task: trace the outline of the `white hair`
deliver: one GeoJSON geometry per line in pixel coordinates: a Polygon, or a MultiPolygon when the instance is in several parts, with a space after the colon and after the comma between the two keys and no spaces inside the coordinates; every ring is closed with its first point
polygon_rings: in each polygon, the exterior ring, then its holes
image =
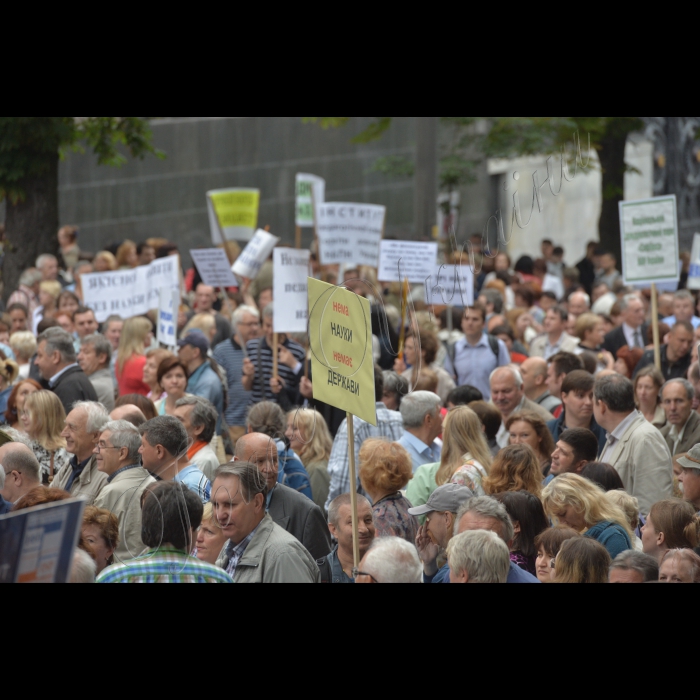
{"type": "Polygon", "coordinates": [[[435,416],[436,412],[442,407],[442,401],[439,396],[431,392],[423,391],[411,393],[401,401],[400,411],[404,422],[404,427],[408,429],[415,429],[423,427],[427,415],[435,416]]]}
{"type": "Polygon", "coordinates": [[[506,370],[510,372],[514,379],[518,388],[522,389],[524,385],[524,381],[521,373],[517,368],[511,365],[506,366],[497,368],[490,376],[490,382],[492,382],[495,375],[499,372],[506,370]]]}
{"type": "Polygon", "coordinates": [[[235,332],[238,332],[238,325],[242,322],[245,315],[250,315],[254,317],[259,320],[260,318],[260,312],[255,308],[251,306],[243,305],[236,309],[232,316],[232,323],[234,327],[235,332]]]}
{"type": "Polygon", "coordinates": [[[363,569],[369,574],[380,584],[420,584],[422,580],[423,567],[415,546],[402,539],[394,537],[387,537],[375,540],[364,560],[363,569]]]}
{"type": "Polygon", "coordinates": [[[50,261],[54,262],[58,262],[56,257],[52,255],[48,254],[43,254],[38,257],[36,261],[36,268],[40,270],[45,264],[50,261]]]}
{"type": "Polygon", "coordinates": [[[451,571],[456,574],[467,573],[470,584],[506,584],[510,572],[511,564],[509,549],[496,533],[478,530],[466,532],[452,539],[448,548],[448,558],[451,571]]]}
{"type": "Polygon", "coordinates": [[[95,561],[84,551],[80,549],[76,549],[73,559],[70,575],[70,584],[94,584],[97,571],[97,566],[95,561]]]}
{"type": "Polygon", "coordinates": [[[102,404],[95,402],[78,402],[73,405],[73,410],[82,410],[86,412],[87,417],[86,432],[93,433],[102,432],[111,419],[109,414],[106,409],[102,404]]]}
{"type": "Polygon", "coordinates": [[[571,295],[570,299],[576,296],[579,296],[583,298],[589,310],[591,307],[591,299],[589,295],[587,293],[583,292],[576,292],[571,295]]]}
{"type": "Polygon", "coordinates": [[[132,423],[122,420],[118,421],[112,421],[106,424],[102,432],[111,432],[110,439],[114,448],[122,449],[127,448],[129,461],[133,464],[139,462],[139,451],[142,444],[141,435],[139,431],[132,423]]]}

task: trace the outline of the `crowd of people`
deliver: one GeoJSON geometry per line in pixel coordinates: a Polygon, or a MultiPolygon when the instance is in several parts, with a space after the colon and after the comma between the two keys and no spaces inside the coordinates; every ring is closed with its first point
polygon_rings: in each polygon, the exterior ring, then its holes
{"type": "MultiPolygon", "coordinates": [[[[155,315],[98,320],[82,295],[82,275],[139,266],[180,252],[168,241],[125,242],[92,256],[80,250],[77,230],[67,226],[58,233],[61,255],[42,255],[9,296],[0,323],[0,515],[74,498],[85,500],[84,522],[70,577],[73,583],[495,583],[499,584],[634,583],[700,583],[700,305],[684,283],[656,299],[662,340],[660,369],[655,365],[651,290],[625,288],[614,256],[593,243],[575,268],[565,265],[565,251],[546,240],[538,259],[486,255],[474,238],[475,304],[427,308],[424,288],[414,285],[406,328],[401,285],[381,282],[373,269],[320,268],[314,248],[310,274],[369,298],[372,308],[377,427],[355,417],[351,431],[345,412],[315,400],[307,337],[274,334],[274,313],[285,314],[284,299],[273,299],[273,264],[268,260],[255,280],[241,279],[237,288],[215,289],[204,284],[196,268],[183,271],[176,354],[155,342],[155,315]],[[350,450],[354,450],[358,482],[351,483],[350,450]],[[357,494],[357,518],[354,522],[352,492],[357,494]],[[355,543],[362,559],[356,569],[355,543]]],[[[225,246],[232,263],[241,250],[231,242],[225,246]]]]}

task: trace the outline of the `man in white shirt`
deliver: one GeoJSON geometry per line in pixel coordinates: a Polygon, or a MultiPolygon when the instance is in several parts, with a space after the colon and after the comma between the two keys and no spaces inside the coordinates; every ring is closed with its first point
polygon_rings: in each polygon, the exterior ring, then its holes
{"type": "Polygon", "coordinates": [[[442,450],[442,446],[437,441],[442,432],[443,421],[441,412],[442,404],[439,396],[430,392],[415,392],[402,399],[400,410],[403,419],[405,432],[399,443],[405,448],[411,457],[413,464],[414,475],[420,466],[440,462],[442,450]]]}
{"type": "Polygon", "coordinates": [[[566,328],[569,318],[568,311],[557,305],[547,312],[544,323],[545,334],[535,339],[531,344],[530,353],[531,357],[539,357],[548,360],[555,355],[561,352],[575,352],[578,347],[580,341],[566,333],[566,328]]]}

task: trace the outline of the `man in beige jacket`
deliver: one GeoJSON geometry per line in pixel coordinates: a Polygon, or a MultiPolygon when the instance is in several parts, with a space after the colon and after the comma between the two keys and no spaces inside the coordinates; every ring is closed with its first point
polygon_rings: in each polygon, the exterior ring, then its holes
{"type": "Polygon", "coordinates": [[[139,450],[142,444],[139,430],[125,420],[107,423],[94,450],[98,470],[107,477],[107,484],[95,501],[95,506],[113,512],[119,523],[119,545],[115,553],[115,563],[123,563],[139,556],[145,549],[142,539],[141,497],[144,491],[155,481],[141,465],[139,450]]]}
{"type": "Polygon", "coordinates": [[[594,392],[594,412],[596,421],[607,433],[608,441],[598,461],[614,466],[622,479],[626,491],[639,500],[642,515],[648,515],[654,504],[673,495],[673,465],[670,451],[661,433],[636,410],[633,384],[623,375],[612,375],[597,379],[594,392]]]}
{"type": "Polygon", "coordinates": [[[558,306],[552,308],[547,312],[544,323],[545,333],[532,341],[530,349],[530,357],[538,357],[548,361],[552,357],[561,352],[575,353],[578,348],[580,341],[565,332],[569,317],[568,311],[558,306]]]}
{"type": "Polygon", "coordinates": [[[236,583],[246,584],[265,583],[321,583],[320,571],[315,561],[299,541],[273,522],[266,510],[267,482],[256,466],[245,462],[236,462],[219,468],[213,485],[211,502],[217,522],[229,540],[222,553],[217,565],[226,571],[236,583]]]}

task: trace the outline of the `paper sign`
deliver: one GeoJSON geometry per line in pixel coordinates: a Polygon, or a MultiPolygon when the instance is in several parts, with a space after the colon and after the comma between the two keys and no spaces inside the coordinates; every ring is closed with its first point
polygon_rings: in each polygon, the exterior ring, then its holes
{"type": "Polygon", "coordinates": [[[470,266],[443,265],[435,270],[424,282],[426,290],[426,305],[453,306],[461,308],[471,307],[474,303],[474,274],[470,266]]]}
{"type": "Polygon", "coordinates": [[[260,199],[260,191],[256,189],[229,189],[211,191],[207,193],[208,207],[213,244],[220,244],[230,240],[248,241],[252,238],[257,227],[260,199]]]}
{"type": "Polygon", "coordinates": [[[679,282],[679,239],[676,196],[672,195],[645,200],[620,203],[623,278],[626,285],[679,282]]]}
{"type": "Polygon", "coordinates": [[[279,313],[274,314],[274,333],[306,333],[308,325],[308,285],[307,280],[309,276],[310,251],[277,248],[274,252],[274,299],[279,300],[278,304],[279,313]]]}
{"type": "Polygon", "coordinates": [[[95,312],[96,320],[101,324],[111,315],[119,315],[124,319],[145,314],[159,307],[160,290],[164,288],[180,293],[180,265],[178,256],[171,256],[153,262],[148,266],[114,272],[86,274],[82,276],[82,283],[85,305],[95,312]]]}
{"type": "Polygon", "coordinates": [[[423,284],[428,276],[434,273],[437,264],[438,244],[404,241],[382,240],[380,247],[380,262],[378,279],[383,282],[401,282],[407,278],[412,284],[423,284]]]}
{"type": "Polygon", "coordinates": [[[309,332],[313,380],[313,391],[315,399],[350,413],[373,425],[377,425],[372,331],[371,324],[371,307],[369,301],[341,288],[309,278],[309,332]]]}
{"type": "Polygon", "coordinates": [[[77,498],[21,511],[0,518],[0,584],[11,583],[32,583],[39,584],[68,583],[75,550],[82,527],[85,502],[77,498]]]}
{"type": "Polygon", "coordinates": [[[315,226],[314,208],[314,202],[317,206],[325,202],[325,191],[326,185],[325,180],[316,176],[301,173],[296,175],[296,226],[303,228],[315,226]]]}
{"type": "Polygon", "coordinates": [[[689,275],[687,286],[688,290],[700,290],[700,234],[695,234],[692,252],[689,275]]]}
{"type": "Polygon", "coordinates": [[[241,254],[232,269],[234,274],[241,278],[247,278],[253,280],[257,278],[263,265],[267,260],[275,247],[280,241],[280,239],[263,230],[258,230],[253,238],[241,254]]]}
{"type": "Polygon", "coordinates": [[[190,253],[204,284],[208,286],[225,288],[238,286],[238,282],[233,274],[227,254],[223,249],[215,248],[209,249],[191,250],[190,253]]]}
{"type": "Polygon", "coordinates": [[[342,264],[351,265],[365,265],[376,268],[379,266],[379,250],[384,228],[386,208],[382,206],[344,203],[330,203],[317,206],[317,230],[320,247],[322,265],[342,264]]]}
{"type": "Polygon", "coordinates": [[[171,289],[165,288],[160,291],[160,299],[157,326],[157,341],[168,347],[176,347],[177,341],[178,320],[180,299],[179,292],[173,292],[171,289]]]}

